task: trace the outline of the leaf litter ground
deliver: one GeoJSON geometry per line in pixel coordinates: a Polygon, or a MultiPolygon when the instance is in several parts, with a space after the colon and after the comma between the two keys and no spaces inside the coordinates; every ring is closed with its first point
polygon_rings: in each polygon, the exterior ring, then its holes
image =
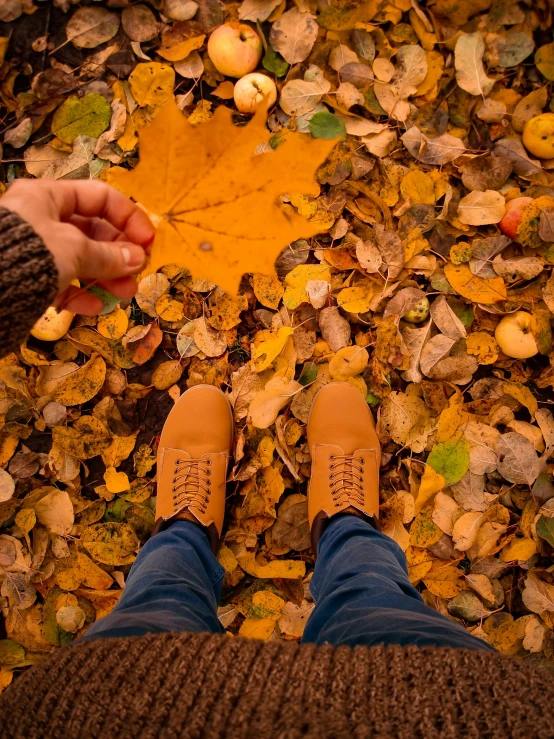
{"type": "MultiPolygon", "coordinates": [[[[553,153],[528,136],[527,121],[550,110],[554,59],[551,10],[512,3],[386,0],[359,4],[347,0],[221,3],[217,0],[87,3],[5,0],[0,9],[0,66],[3,133],[2,188],[17,177],[103,178],[125,189],[147,162],[157,183],[169,177],[154,143],[137,145],[169,111],[175,124],[214,148],[218,142],[207,132],[222,120],[242,131],[249,118],[236,112],[233,82],[218,71],[207,54],[208,35],[227,21],[243,21],[264,37],[260,71],[277,82],[278,104],[272,107],[256,153],[263,158],[297,148],[289,169],[322,165],[299,183],[284,179],[265,211],[206,212],[221,228],[227,256],[262,222],[275,242],[262,260],[217,270],[184,257],[179,242],[141,280],[136,298],[95,319],[76,315],[69,330],[54,344],[31,340],[0,363],[0,691],[19,670],[77,637],[117,603],[133,560],[153,525],[156,444],[167,413],[185,388],[207,381],[229,393],[237,425],[224,540],[218,556],[226,571],[220,619],[230,633],[265,639],[299,639],[313,606],[308,587],[313,565],[308,532],[306,488],[310,470],[305,426],[314,395],[329,381],[351,382],[376,410],[382,443],[381,516],[383,530],[405,550],[411,578],[427,603],[506,653],[549,664],[553,659],[554,593],[554,516],[551,316],[554,309],[553,153]],[[525,362],[503,355],[494,335],[500,318],[517,310],[530,312],[538,354],[525,362]],[[522,195],[533,198],[511,238],[498,231],[507,203],[522,195]],[[272,223],[299,223],[306,232],[290,235],[272,223]],[[310,147],[323,155],[310,163],[310,147]]],[[[202,169],[188,147],[171,176],[195,178],[202,169]]],[[[235,158],[220,182],[235,197],[229,176],[244,168],[235,158]]],[[[216,183],[195,195],[213,208],[216,183]]],[[[139,202],[158,194],[129,189],[139,202]]],[[[142,202],[159,219],[168,211],[142,202]]]]}

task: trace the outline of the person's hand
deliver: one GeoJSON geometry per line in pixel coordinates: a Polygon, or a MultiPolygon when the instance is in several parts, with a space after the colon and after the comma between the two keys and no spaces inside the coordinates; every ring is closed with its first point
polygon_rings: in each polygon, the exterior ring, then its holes
{"type": "Polygon", "coordinates": [[[82,314],[91,315],[102,311],[102,301],[82,288],[69,285],[76,278],[86,283],[94,283],[121,299],[130,299],[136,292],[136,282],[133,277],[145,266],[146,250],[154,238],[154,228],[146,215],[139,207],[118,191],[102,182],[81,180],[71,181],[22,180],[14,182],[0,199],[0,206],[15,212],[28,222],[42,239],[54,258],[59,274],[58,294],[54,305],[82,314]]]}

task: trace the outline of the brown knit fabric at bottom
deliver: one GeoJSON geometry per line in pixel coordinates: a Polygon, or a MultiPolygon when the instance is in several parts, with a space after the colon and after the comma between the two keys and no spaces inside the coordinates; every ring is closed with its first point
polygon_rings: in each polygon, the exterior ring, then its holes
{"type": "Polygon", "coordinates": [[[150,739],[188,737],[243,739],[360,738],[365,737],[497,739],[554,736],[554,680],[550,674],[521,660],[513,660],[494,653],[437,648],[397,647],[340,647],[269,643],[209,634],[165,634],[142,637],[101,640],[61,649],[17,679],[0,699],[0,733],[3,738],[38,739],[42,737],[150,739]]]}

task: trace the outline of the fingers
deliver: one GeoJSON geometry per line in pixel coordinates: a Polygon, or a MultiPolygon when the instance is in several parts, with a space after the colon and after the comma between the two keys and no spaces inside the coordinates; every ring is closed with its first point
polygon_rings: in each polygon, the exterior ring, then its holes
{"type": "Polygon", "coordinates": [[[155,234],[154,228],[147,216],[138,206],[121,193],[108,185],[98,181],[75,180],[57,181],[56,186],[52,191],[58,205],[61,220],[70,220],[72,216],[76,215],[88,218],[103,218],[126,235],[127,240],[145,247],[151,243],[155,234]]]}
{"type": "Polygon", "coordinates": [[[83,237],[85,241],[79,255],[79,261],[78,278],[100,281],[107,281],[130,276],[138,273],[146,265],[146,254],[143,248],[132,243],[119,241],[113,242],[107,242],[97,241],[83,237]]]}
{"type": "MultiPolygon", "coordinates": [[[[71,286],[55,299],[55,303],[56,307],[84,315],[95,315],[100,313],[104,307],[101,299],[87,291],[86,286],[81,287],[71,286]]],[[[135,280],[131,278],[124,278],[117,280],[113,280],[103,281],[97,285],[105,290],[122,299],[129,300],[135,295],[137,288],[137,284],[135,280]]]]}
{"type": "Polygon", "coordinates": [[[71,286],[57,297],[54,305],[61,310],[66,310],[83,315],[97,315],[103,310],[103,302],[97,297],[87,292],[85,288],[80,288],[71,286]]]}
{"type": "Polygon", "coordinates": [[[70,224],[76,227],[89,238],[99,241],[106,241],[113,242],[117,240],[122,240],[127,241],[124,235],[119,230],[109,223],[99,218],[88,218],[78,215],[73,215],[69,220],[70,224]]]}

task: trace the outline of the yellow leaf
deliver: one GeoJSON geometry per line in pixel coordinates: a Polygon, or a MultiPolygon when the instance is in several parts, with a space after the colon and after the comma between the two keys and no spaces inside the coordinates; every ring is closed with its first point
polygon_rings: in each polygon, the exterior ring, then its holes
{"type": "Polygon", "coordinates": [[[437,562],[433,566],[429,573],[423,578],[423,582],[429,591],[434,595],[443,598],[448,599],[452,598],[462,592],[467,587],[463,578],[463,571],[458,569],[454,566],[447,563],[437,562]]]}
{"type": "Polygon", "coordinates": [[[432,178],[427,174],[419,170],[412,170],[406,174],[401,183],[400,191],[405,200],[410,200],[412,204],[421,203],[431,205],[435,205],[435,197],[434,184],[432,178]]]}
{"type": "Polygon", "coordinates": [[[397,522],[383,529],[382,533],[383,533],[393,539],[400,547],[404,551],[408,548],[410,541],[410,535],[402,523],[397,522]]]}
{"type": "Polygon", "coordinates": [[[127,331],[129,321],[127,315],[123,309],[118,305],[114,310],[107,314],[98,316],[97,330],[100,334],[109,339],[120,339],[127,331]]]}
{"type": "Polygon", "coordinates": [[[446,441],[453,437],[463,425],[467,424],[469,420],[469,414],[463,410],[462,404],[454,403],[443,410],[441,413],[436,434],[436,441],[441,442],[446,441]]]}
{"type": "Polygon", "coordinates": [[[339,306],[348,312],[353,313],[364,313],[368,311],[370,306],[370,302],[373,295],[373,290],[369,287],[356,287],[343,288],[337,295],[337,302],[339,306]]]}
{"type": "Polygon", "coordinates": [[[296,381],[280,375],[276,375],[268,381],[263,389],[255,395],[250,405],[248,413],[248,420],[256,428],[265,429],[275,422],[279,411],[292,400],[296,393],[302,390],[302,386],[296,381]]]}
{"type": "Polygon", "coordinates": [[[433,564],[433,558],[428,550],[410,546],[406,550],[406,558],[408,566],[408,572],[410,580],[415,586],[429,571],[433,564]]]}
{"type": "Polygon", "coordinates": [[[81,459],[89,459],[105,451],[110,446],[110,435],[106,427],[95,416],[80,416],[72,427],[57,426],[52,429],[52,439],[68,455],[81,459]]]}
{"type": "Polygon", "coordinates": [[[13,677],[13,672],[4,667],[0,667],[0,693],[11,684],[13,677]]]}
{"type": "Polygon", "coordinates": [[[258,639],[265,641],[270,638],[274,630],[277,619],[265,618],[246,618],[239,630],[239,635],[245,638],[258,639]]]}
{"type": "Polygon", "coordinates": [[[528,409],[532,417],[534,416],[538,409],[538,402],[537,400],[529,388],[519,383],[509,382],[503,382],[503,392],[515,398],[520,403],[528,409]]]}
{"type": "Polygon", "coordinates": [[[505,562],[516,561],[528,561],[533,555],[537,553],[537,545],[532,539],[525,537],[521,538],[514,538],[502,551],[500,557],[501,561],[505,562]]]}
{"type": "Polygon", "coordinates": [[[169,61],[180,61],[184,59],[193,51],[200,48],[203,44],[205,39],[205,34],[195,35],[195,27],[185,23],[176,23],[168,28],[162,35],[162,45],[157,49],[156,53],[169,61]]]}
{"type": "Polygon", "coordinates": [[[284,348],[288,339],[293,333],[293,328],[282,326],[278,331],[276,336],[267,331],[271,337],[257,345],[252,351],[252,359],[255,370],[259,373],[269,368],[274,361],[284,348]]]}
{"type": "MultiPolygon", "coordinates": [[[[259,154],[256,149],[269,138],[265,111],[261,107],[245,127],[235,127],[232,122],[232,111],[223,106],[217,108],[212,119],[195,128],[183,115],[173,100],[169,100],[150,124],[139,130],[140,161],[135,169],[127,172],[121,169],[108,176],[109,181],[139,202],[150,212],[161,217],[151,255],[151,269],[155,271],[165,264],[176,263],[188,268],[194,277],[209,279],[231,294],[236,295],[242,275],[247,271],[275,275],[274,260],[286,245],[301,237],[307,238],[317,234],[320,228],[298,214],[282,211],[276,203],[280,195],[289,191],[318,193],[314,173],[334,146],[336,141],[289,135],[276,149],[259,154]]],[[[149,96],[153,74],[150,70],[146,84],[137,69],[151,65],[137,65],[131,76],[139,86],[140,104],[150,103],[149,96]]]]}
{"type": "Polygon", "coordinates": [[[182,302],[174,299],[167,293],[159,298],[156,303],[156,312],[159,317],[165,321],[172,322],[178,322],[184,317],[184,306],[182,302]]]}
{"type": "Polygon", "coordinates": [[[446,278],[450,284],[459,294],[475,303],[491,304],[507,299],[506,285],[501,277],[486,279],[473,274],[467,264],[462,264],[457,266],[447,262],[444,269],[446,278]]]}
{"type": "Polygon", "coordinates": [[[222,545],[219,549],[217,555],[218,562],[223,566],[226,572],[230,574],[235,570],[238,565],[238,561],[235,555],[229,547],[222,545]]]}
{"type": "Polygon", "coordinates": [[[87,363],[77,370],[67,375],[64,379],[57,387],[54,393],[54,399],[59,403],[68,406],[79,405],[87,402],[93,398],[101,389],[106,376],[106,364],[103,358],[94,354],[93,356],[87,363]]]}
{"type": "Polygon", "coordinates": [[[84,531],[81,537],[81,543],[96,561],[110,565],[118,565],[131,564],[135,558],[135,553],[139,545],[135,532],[128,523],[121,523],[111,522],[91,525],[84,531]]]}
{"type": "Polygon", "coordinates": [[[432,521],[432,508],[428,507],[420,512],[411,524],[410,533],[410,544],[415,547],[426,548],[437,542],[443,534],[442,530],[432,521]]]}
{"type": "MultiPolygon", "coordinates": [[[[129,76],[130,89],[137,103],[142,106],[149,105],[155,107],[163,106],[172,97],[175,80],[175,73],[173,68],[169,65],[156,62],[139,63],[129,76]]],[[[142,134],[145,129],[139,131],[139,143],[142,134]]],[[[171,137],[168,131],[165,136],[171,137]]],[[[141,200],[145,206],[149,206],[141,200]]]]}
{"type": "Polygon", "coordinates": [[[261,564],[256,561],[255,553],[251,552],[238,557],[239,564],[246,573],[258,578],[267,579],[281,578],[282,579],[298,579],[305,576],[306,567],[305,562],[292,560],[275,560],[266,564],[261,564]]]}
{"type": "Polygon", "coordinates": [[[153,373],[151,383],[159,390],[166,390],[179,381],[183,372],[183,366],[180,360],[168,360],[160,364],[153,373]]]}
{"type": "Polygon", "coordinates": [[[55,490],[39,500],[35,506],[35,512],[38,519],[51,533],[65,536],[70,533],[74,520],[74,514],[73,505],[67,491],[55,490]]]}
{"type": "Polygon", "coordinates": [[[62,569],[56,572],[56,580],[59,586],[64,590],[75,590],[81,583],[93,589],[102,590],[107,589],[112,585],[113,581],[112,577],[90,559],[87,555],[82,552],[77,552],[73,558],[71,563],[71,567],[62,569]]]}
{"type": "Polygon", "coordinates": [[[356,346],[349,346],[338,350],[329,363],[329,371],[332,378],[339,381],[359,375],[364,371],[367,366],[369,359],[368,351],[365,348],[356,346]]]}
{"type": "MultiPolygon", "coordinates": [[[[134,448],[136,440],[136,434],[131,435],[126,437],[114,436],[110,444],[102,453],[102,459],[107,467],[118,467],[124,460],[128,458],[134,448]]],[[[151,447],[146,447],[149,452],[151,447]]]]}
{"type": "Polygon", "coordinates": [[[104,474],[104,482],[109,492],[116,494],[123,492],[130,489],[130,483],[127,474],[123,472],[117,472],[115,467],[108,467],[104,474]]]}
{"type": "Polygon", "coordinates": [[[495,338],[489,334],[483,331],[478,331],[468,335],[466,339],[466,346],[468,354],[476,356],[478,363],[483,365],[494,364],[498,358],[500,350],[495,338]]]}
{"type": "Polygon", "coordinates": [[[257,273],[253,275],[252,284],[255,296],[261,304],[271,309],[277,309],[284,292],[284,288],[281,282],[276,276],[271,276],[257,273]]]}
{"type": "Polygon", "coordinates": [[[477,540],[480,528],[484,519],[484,514],[479,511],[471,511],[464,514],[457,519],[453,527],[452,538],[456,549],[462,552],[470,549],[477,540]]]}
{"type": "MultiPolygon", "coordinates": [[[[446,486],[446,480],[442,475],[436,472],[430,465],[426,465],[424,473],[422,477],[420,486],[415,503],[415,512],[417,516],[421,511],[434,495],[446,486]]],[[[421,546],[419,543],[415,546],[421,546]]]]}
{"type": "Polygon", "coordinates": [[[287,274],[285,278],[285,291],[283,301],[286,307],[293,310],[299,306],[302,302],[308,302],[308,296],[306,288],[309,281],[316,280],[331,282],[331,273],[327,264],[320,264],[318,265],[300,265],[296,267],[287,274]]]}
{"type": "Polygon", "coordinates": [[[36,524],[36,516],[35,512],[31,509],[22,509],[15,515],[15,522],[21,531],[25,534],[29,533],[36,524]]]}
{"type": "Polygon", "coordinates": [[[238,325],[241,321],[240,313],[248,308],[248,301],[245,295],[241,294],[234,298],[225,293],[221,289],[217,289],[209,296],[208,303],[210,314],[206,320],[211,327],[217,330],[226,331],[231,329],[238,325]]]}

